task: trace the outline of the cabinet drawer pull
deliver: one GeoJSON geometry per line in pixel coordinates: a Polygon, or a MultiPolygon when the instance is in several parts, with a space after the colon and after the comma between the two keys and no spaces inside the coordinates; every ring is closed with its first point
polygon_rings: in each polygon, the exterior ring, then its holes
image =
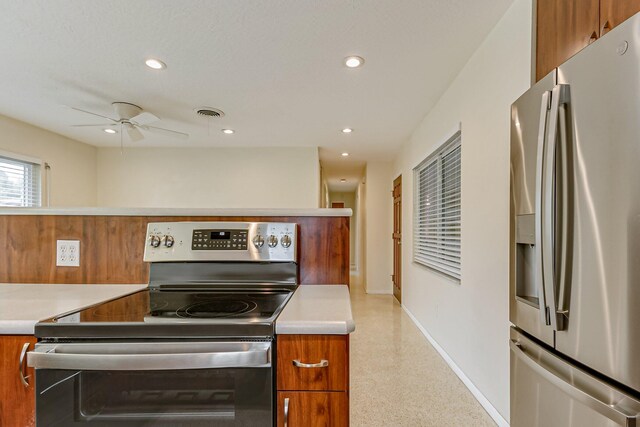
{"type": "Polygon", "coordinates": [[[24,375],[24,363],[26,355],[30,345],[30,343],[25,343],[22,348],[20,355],[19,362],[19,375],[21,383],[23,384],[25,388],[28,388],[30,385],[28,381],[26,380],[30,377],[24,375]]]}
{"type": "Polygon", "coordinates": [[[288,427],[288,423],[289,407],[289,398],[285,398],[284,401],[284,427],[288,427]]]}
{"type": "Polygon", "coordinates": [[[294,360],[292,361],[294,366],[301,368],[317,368],[328,367],[329,365],[329,361],[324,359],[323,359],[318,363],[310,363],[312,364],[303,363],[298,360],[294,360]]]}

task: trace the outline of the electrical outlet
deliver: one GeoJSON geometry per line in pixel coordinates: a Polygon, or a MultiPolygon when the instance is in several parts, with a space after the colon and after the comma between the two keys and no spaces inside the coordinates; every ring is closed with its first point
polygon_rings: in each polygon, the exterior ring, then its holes
{"type": "Polygon", "coordinates": [[[57,253],[56,266],[67,266],[78,267],[80,264],[80,240],[57,240],[57,253]]]}

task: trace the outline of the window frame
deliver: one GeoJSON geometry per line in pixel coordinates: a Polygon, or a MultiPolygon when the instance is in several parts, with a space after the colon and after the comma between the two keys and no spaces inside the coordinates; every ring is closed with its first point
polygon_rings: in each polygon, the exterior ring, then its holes
{"type": "MultiPolygon", "coordinates": [[[[461,280],[462,256],[461,252],[462,232],[461,224],[462,202],[461,175],[462,157],[462,140],[461,129],[457,128],[446,141],[436,148],[413,168],[413,181],[414,185],[413,192],[413,252],[412,261],[416,264],[422,266],[459,284],[461,280]],[[442,212],[443,208],[442,195],[443,189],[442,184],[445,177],[443,167],[444,159],[456,149],[460,149],[459,159],[454,166],[459,168],[458,174],[459,186],[457,193],[459,204],[457,217],[458,233],[457,267],[443,268],[435,262],[431,263],[425,259],[426,255],[420,256],[420,245],[430,245],[429,241],[421,235],[422,227],[420,222],[425,221],[426,212],[421,212],[421,191],[420,176],[423,171],[435,164],[437,169],[436,173],[438,201],[437,209],[442,212]]],[[[438,236],[436,240],[442,240],[442,233],[443,225],[439,225],[436,232],[438,236]]],[[[436,253],[435,257],[442,254],[443,260],[445,255],[443,251],[436,253]]],[[[427,191],[423,190],[422,195],[427,191]]]]}
{"type": "MultiPolygon", "coordinates": [[[[33,157],[7,151],[0,150],[0,161],[3,159],[10,161],[26,164],[34,165],[33,172],[38,175],[32,179],[38,185],[37,197],[33,197],[36,203],[34,205],[24,206],[0,205],[0,209],[13,208],[39,208],[43,206],[44,178],[43,174],[44,164],[43,160],[33,157]]],[[[27,182],[25,182],[24,195],[28,191],[27,182]]]]}

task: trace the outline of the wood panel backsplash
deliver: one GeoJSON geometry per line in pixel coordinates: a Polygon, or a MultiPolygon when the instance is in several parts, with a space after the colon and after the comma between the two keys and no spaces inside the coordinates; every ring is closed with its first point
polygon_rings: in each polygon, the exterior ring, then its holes
{"type": "Polygon", "coordinates": [[[299,224],[299,256],[300,278],[302,284],[349,284],[349,217],[184,217],[109,216],[37,215],[0,215],[0,283],[38,283],[99,284],[148,283],[149,265],[143,261],[144,246],[146,242],[146,227],[148,222],[177,221],[234,221],[293,222],[299,224]],[[56,267],[56,240],[80,240],[80,267],[56,267]]]}

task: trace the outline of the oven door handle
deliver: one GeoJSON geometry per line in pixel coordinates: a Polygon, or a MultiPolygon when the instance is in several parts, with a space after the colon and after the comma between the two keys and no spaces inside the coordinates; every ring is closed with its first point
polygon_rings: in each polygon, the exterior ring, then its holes
{"type": "Polygon", "coordinates": [[[28,353],[27,358],[28,366],[38,369],[52,369],[116,371],[179,370],[204,369],[260,367],[271,367],[271,345],[264,345],[238,351],[232,348],[224,348],[220,351],[208,351],[201,346],[191,351],[183,345],[171,347],[161,344],[134,345],[131,352],[125,351],[131,346],[126,344],[85,346],[78,344],[47,345],[39,347],[28,353]],[[153,347],[159,347],[156,353],[153,347]],[[94,352],[90,350],[99,350],[94,352]]]}

